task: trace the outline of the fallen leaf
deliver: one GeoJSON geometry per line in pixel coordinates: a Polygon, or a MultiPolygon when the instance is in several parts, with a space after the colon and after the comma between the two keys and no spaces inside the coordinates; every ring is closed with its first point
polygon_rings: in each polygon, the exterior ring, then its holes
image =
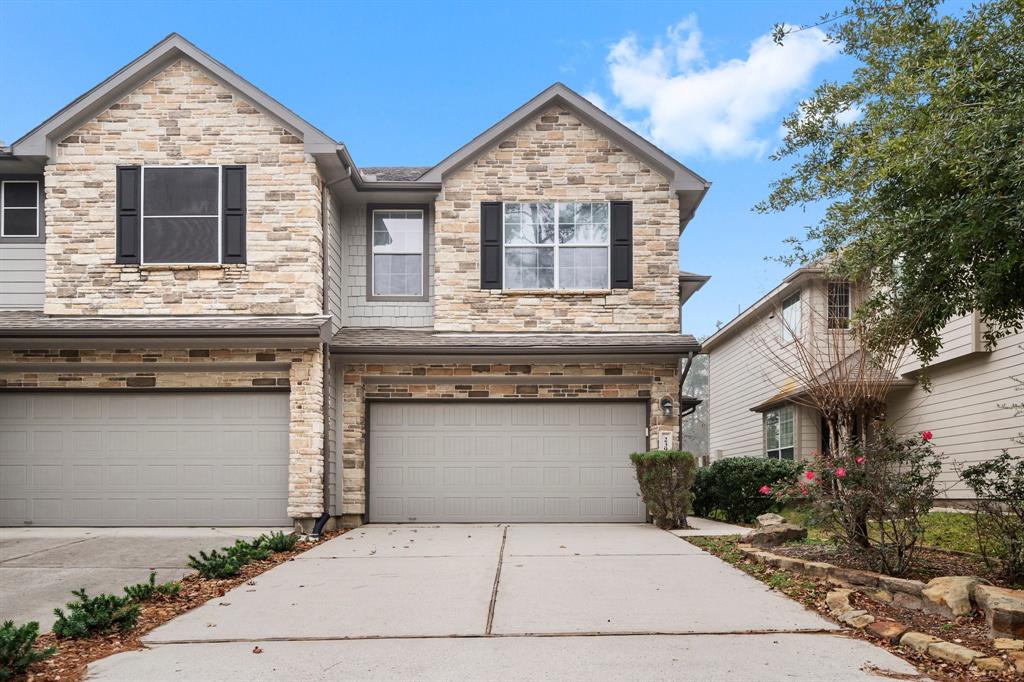
{"type": "Polygon", "coordinates": [[[252,651],[255,654],[259,654],[263,653],[263,651],[259,646],[255,646],[252,651]]]}

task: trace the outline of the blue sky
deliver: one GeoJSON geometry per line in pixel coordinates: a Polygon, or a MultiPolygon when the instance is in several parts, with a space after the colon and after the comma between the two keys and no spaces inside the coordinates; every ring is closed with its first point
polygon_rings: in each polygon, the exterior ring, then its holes
{"type": "Polygon", "coordinates": [[[603,2],[432,3],[34,2],[6,0],[0,4],[0,25],[8,27],[0,44],[0,138],[8,144],[175,30],[350,148],[359,165],[432,165],[553,82],[559,80],[596,101],[713,183],[713,188],[681,239],[680,268],[713,276],[684,309],[684,331],[706,336],[781,280],[786,268],[763,258],[785,252],[782,240],[818,217],[816,212],[761,216],[750,209],[786,167],[766,158],[779,139],[780,119],[821,80],[845,77],[852,65],[811,36],[780,49],[765,42],[774,22],[810,23],[839,2],[603,2]]]}

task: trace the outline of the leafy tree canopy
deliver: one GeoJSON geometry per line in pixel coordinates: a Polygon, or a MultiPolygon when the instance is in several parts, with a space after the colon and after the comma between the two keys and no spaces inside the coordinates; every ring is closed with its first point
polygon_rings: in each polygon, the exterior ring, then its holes
{"type": "MultiPolygon", "coordinates": [[[[952,318],[977,310],[987,326],[989,343],[1022,328],[1024,317],[1024,0],[992,0],[951,15],[939,0],[855,0],[843,12],[821,18],[830,39],[859,63],[847,83],[825,82],[784,121],[786,135],[775,160],[792,159],[792,166],[755,210],[771,213],[822,201],[828,205],[824,217],[801,237],[790,238],[794,253],[783,260],[803,263],[830,257],[838,273],[855,281],[872,281],[872,293],[859,312],[874,321],[875,344],[910,343],[923,362],[932,359],[940,348],[939,332],[952,318]]],[[[776,26],[777,42],[802,27],[776,26]]]]}

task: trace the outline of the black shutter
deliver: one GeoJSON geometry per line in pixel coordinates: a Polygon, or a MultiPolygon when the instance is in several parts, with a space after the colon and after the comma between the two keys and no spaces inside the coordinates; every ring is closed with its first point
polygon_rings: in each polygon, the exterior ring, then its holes
{"type": "Polygon", "coordinates": [[[612,201],[611,209],[611,288],[633,288],[633,273],[632,202],[612,201]]]}
{"type": "Polygon", "coordinates": [[[222,180],[223,191],[222,206],[222,263],[246,263],[246,166],[224,166],[222,180]]]}
{"type": "Polygon", "coordinates": [[[502,289],[502,202],[482,202],[480,208],[481,242],[481,289],[502,289]]]}
{"type": "Polygon", "coordinates": [[[141,258],[141,166],[117,166],[116,174],[116,263],[125,264],[140,264],[141,258]]]}

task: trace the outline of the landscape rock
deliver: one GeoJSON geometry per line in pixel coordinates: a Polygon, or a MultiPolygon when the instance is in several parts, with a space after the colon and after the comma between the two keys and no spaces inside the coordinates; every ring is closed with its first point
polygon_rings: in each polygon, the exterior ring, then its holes
{"type": "Polygon", "coordinates": [[[896,592],[894,595],[893,604],[894,606],[910,610],[922,610],[923,606],[922,598],[921,597],[902,592],[896,592]]]}
{"type": "Polygon", "coordinates": [[[786,542],[804,540],[807,536],[807,530],[792,524],[784,523],[753,530],[744,538],[751,544],[758,547],[770,547],[780,545],[786,542]]]}
{"type": "Polygon", "coordinates": [[[867,630],[876,636],[894,643],[898,642],[902,636],[909,629],[905,624],[890,620],[878,620],[867,626],[867,630]]]}
{"type": "Polygon", "coordinates": [[[852,592],[850,589],[836,589],[830,591],[826,596],[826,604],[831,614],[835,616],[839,616],[853,609],[849,602],[849,597],[852,592]]]}
{"type": "Polygon", "coordinates": [[[923,582],[917,580],[913,580],[881,575],[878,579],[879,587],[895,594],[899,592],[907,593],[913,595],[921,595],[922,591],[925,586],[923,582]]]}
{"type": "Polygon", "coordinates": [[[1005,665],[1002,659],[998,657],[985,657],[981,658],[978,658],[973,661],[973,665],[980,670],[984,671],[999,672],[1003,671],[1005,669],[1005,665]]]}
{"type": "Polygon", "coordinates": [[[969,615],[973,610],[972,597],[976,586],[983,582],[981,578],[970,576],[945,576],[935,578],[928,582],[922,591],[923,603],[925,612],[948,617],[969,615]]]}
{"type": "Polygon", "coordinates": [[[838,617],[840,621],[858,629],[862,629],[875,622],[875,618],[863,610],[850,610],[838,617]]]}
{"type": "Polygon", "coordinates": [[[834,566],[825,562],[806,561],[804,563],[803,572],[809,576],[823,578],[827,576],[834,566]]]}
{"type": "Polygon", "coordinates": [[[894,598],[892,593],[884,589],[879,589],[870,593],[869,596],[877,601],[888,604],[892,603],[894,598]]]}
{"type": "Polygon", "coordinates": [[[900,644],[910,648],[920,653],[925,653],[930,645],[943,641],[936,637],[923,633],[915,631],[911,631],[904,634],[900,639],[900,644]]]}
{"type": "Polygon", "coordinates": [[[1008,638],[995,638],[993,642],[994,648],[998,650],[1009,651],[1024,651],[1024,640],[1008,638]]]}
{"type": "Polygon", "coordinates": [[[1013,664],[1015,672],[1024,674],[1024,652],[1020,652],[1014,651],[1009,654],[1012,665],[1013,664]]]}
{"type": "Polygon", "coordinates": [[[786,520],[780,515],[773,513],[766,513],[756,517],[756,528],[762,528],[785,524],[786,520]]]}
{"type": "Polygon", "coordinates": [[[854,569],[835,567],[830,573],[830,580],[835,583],[856,585],[870,587],[876,587],[878,584],[879,575],[871,572],[854,569]]]}
{"type": "Polygon", "coordinates": [[[969,664],[978,658],[984,657],[982,653],[954,643],[942,641],[938,641],[929,645],[927,649],[927,654],[932,657],[952,663],[969,664]]]}
{"type": "Polygon", "coordinates": [[[992,638],[1024,638],[1024,591],[996,587],[988,585],[977,585],[974,593],[977,604],[984,612],[992,638]]]}

